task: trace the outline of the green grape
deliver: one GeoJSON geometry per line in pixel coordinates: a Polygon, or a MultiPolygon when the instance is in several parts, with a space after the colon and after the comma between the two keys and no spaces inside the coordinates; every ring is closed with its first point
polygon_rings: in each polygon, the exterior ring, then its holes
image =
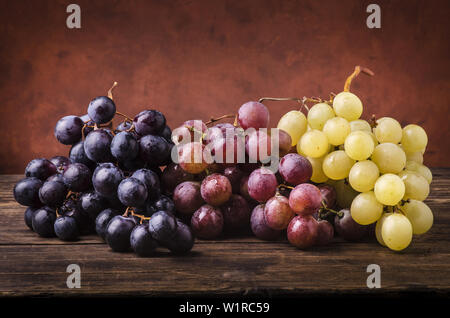
{"type": "Polygon", "coordinates": [[[430,185],[432,181],[432,174],[429,168],[425,166],[414,161],[407,161],[405,167],[406,170],[409,170],[417,172],[425,178],[430,185]]]}
{"type": "Polygon", "coordinates": [[[410,200],[401,207],[401,209],[412,224],[413,232],[415,234],[423,234],[427,232],[432,226],[433,222],[433,214],[430,208],[424,203],[420,201],[414,200],[410,200]]]}
{"type": "Polygon", "coordinates": [[[423,156],[422,152],[418,151],[417,152],[409,153],[410,152],[405,152],[406,154],[406,160],[409,161],[414,161],[420,164],[423,164],[423,156]]]}
{"type": "Polygon", "coordinates": [[[375,147],[376,146],[379,144],[379,143],[377,139],[376,138],[375,134],[372,132],[368,132],[368,133],[371,137],[375,147]]]}
{"type": "Polygon", "coordinates": [[[375,231],[376,238],[377,240],[380,244],[381,245],[386,247],[386,245],[384,241],[383,240],[381,231],[384,221],[388,216],[392,214],[393,213],[384,213],[377,222],[376,224],[375,231]]]}
{"type": "Polygon", "coordinates": [[[381,232],[383,240],[387,247],[393,250],[398,251],[402,250],[409,246],[412,239],[413,230],[411,223],[405,215],[398,213],[393,213],[385,218],[383,222],[381,232]]]}
{"type": "Polygon", "coordinates": [[[299,154],[301,153],[309,157],[315,158],[319,158],[323,156],[327,153],[329,149],[329,145],[327,137],[321,130],[312,130],[307,132],[300,138],[300,142],[297,145],[297,150],[299,154]]]}
{"type": "Polygon", "coordinates": [[[293,110],[289,112],[282,116],[278,123],[277,128],[282,129],[290,135],[292,142],[292,146],[295,146],[307,129],[307,121],[305,116],[302,112],[293,110]]]}
{"type": "Polygon", "coordinates": [[[413,152],[420,151],[426,148],[428,142],[428,138],[426,133],[424,129],[417,125],[411,124],[403,127],[401,142],[403,147],[405,151],[409,152],[413,152]]]}
{"type": "Polygon", "coordinates": [[[322,167],[323,171],[328,178],[336,180],[344,179],[348,177],[350,170],[354,164],[356,162],[348,156],[345,152],[341,150],[336,151],[332,152],[326,156],[323,161],[322,167]]]}
{"type": "Polygon", "coordinates": [[[364,160],[370,157],[374,150],[374,144],[371,136],[367,133],[363,131],[356,131],[350,133],[345,140],[344,147],[346,152],[349,157],[355,160],[364,160]]]}
{"type": "Polygon", "coordinates": [[[371,157],[372,161],[376,163],[381,173],[398,173],[404,169],[406,162],[406,155],[404,151],[397,145],[392,143],[383,143],[376,146],[371,157]]]}
{"type": "Polygon", "coordinates": [[[361,101],[355,94],[348,92],[341,92],[334,97],[333,102],[333,108],[337,116],[342,117],[349,121],[358,120],[361,115],[363,110],[363,106],[361,101]]]}
{"type": "Polygon", "coordinates": [[[397,175],[388,173],[383,175],[378,178],[375,184],[374,188],[374,192],[377,199],[381,204],[393,206],[399,203],[403,197],[405,193],[405,186],[401,178],[397,175]]]}
{"type": "Polygon", "coordinates": [[[392,118],[388,117],[384,117],[377,121],[377,125],[374,131],[375,135],[377,139],[380,143],[392,143],[396,144],[400,142],[402,138],[402,130],[401,126],[398,121],[392,118]]]}
{"type": "Polygon", "coordinates": [[[323,127],[323,131],[326,135],[330,144],[337,146],[343,144],[346,138],[350,132],[350,125],[347,120],[341,117],[335,117],[328,120],[323,127]]]}
{"type": "Polygon", "coordinates": [[[403,200],[412,199],[416,200],[423,201],[428,197],[430,191],[430,187],[428,182],[423,176],[416,172],[407,170],[404,170],[397,175],[401,178],[405,185],[405,192],[403,200]]]}
{"type": "Polygon", "coordinates": [[[319,158],[315,158],[307,157],[312,166],[312,175],[310,179],[313,182],[317,183],[321,183],[325,182],[329,179],[328,178],[324,173],[322,167],[324,157],[319,158]]]}
{"type": "Polygon", "coordinates": [[[332,107],[325,103],[318,103],[313,106],[313,107],[309,109],[307,117],[308,124],[314,129],[322,130],[324,125],[328,119],[335,117],[335,114],[332,108],[332,107]]]}
{"type": "Polygon", "coordinates": [[[364,160],[366,161],[361,161],[354,164],[349,173],[349,182],[353,189],[360,192],[366,192],[372,190],[374,187],[375,183],[379,176],[379,170],[376,164],[368,160],[364,160]]]}
{"type": "Polygon", "coordinates": [[[356,120],[354,120],[349,123],[352,132],[357,131],[361,131],[372,132],[372,129],[370,125],[366,120],[358,119],[356,120]]]}
{"type": "Polygon", "coordinates": [[[351,205],[350,211],[352,217],[354,221],[362,225],[366,225],[371,224],[377,221],[381,216],[383,212],[383,205],[377,201],[373,191],[361,193],[355,197],[351,205]]]}
{"type": "Polygon", "coordinates": [[[336,201],[338,206],[342,208],[350,208],[351,204],[354,199],[359,193],[360,192],[355,191],[350,185],[343,180],[335,181],[335,183],[331,184],[330,183],[331,179],[329,179],[326,183],[331,185],[335,188],[336,192],[336,201]]]}

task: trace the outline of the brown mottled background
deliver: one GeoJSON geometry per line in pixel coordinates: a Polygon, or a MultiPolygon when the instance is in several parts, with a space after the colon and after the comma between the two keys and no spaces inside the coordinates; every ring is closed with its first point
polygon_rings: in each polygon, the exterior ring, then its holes
{"type": "MultiPolygon", "coordinates": [[[[156,108],[163,111],[172,127],[189,118],[203,118],[235,112],[242,103],[264,96],[328,96],[329,91],[340,92],[346,77],[357,63],[369,67],[377,74],[372,78],[360,76],[351,88],[364,102],[366,119],[372,114],[395,117],[402,123],[420,123],[427,130],[430,140],[424,162],[431,166],[449,166],[450,54],[450,1],[320,1],[237,0],[233,1],[191,0],[153,1],[89,1],[85,0],[57,1],[1,1],[0,5],[0,173],[21,173],[28,161],[35,157],[47,157],[68,152],[68,147],[58,144],[53,135],[54,125],[61,116],[72,114],[84,114],[90,100],[97,95],[104,95],[114,80],[120,82],[114,96],[119,110],[132,116],[144,108],[156,108]],[[382,29],[366,28],[366,6],[373,2],[378,3],[382,10],[382,29]],[[66,6],[74,2],[81,6],[82,28],[78,30],[66,28],[66,6]]],[[[291,103],[271,103],[271,121],[274,126],[282,114],[291,109],[291,103]]]]}

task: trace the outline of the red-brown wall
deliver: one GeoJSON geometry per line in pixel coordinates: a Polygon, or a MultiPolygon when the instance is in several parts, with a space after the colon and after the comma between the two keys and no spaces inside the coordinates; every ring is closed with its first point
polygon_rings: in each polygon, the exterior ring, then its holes
{"type": "MultiPolygon", "coordinates": [[[[203,0],[143,1],[80,0],[62,1],[11,1],[0,1],[0,173],[21,173],[28,161],[35,157],[47,157],[68,152],[68,147],[58,144],[52,132],[59,117],[71,114],[84,114],[90,100],[95,96],[104,95],[114,80],[120,82],[114,96],[119,110],[132,116],[146,107],[163,110],[172,128],[187,119],[209,117],[235,112],[242,103],[264,96],[324,96],[342,90],[345,78],[357,64],[369,67],[376,73],[375,77],[360,76],[352,86],[352,91],[361,97],[365,108],[364,115],[393,116],[403,124],[418,123],[424,126],[430,139],[424,163],[431,166],[449,166],[450,44],[450,6],[448,1],[375,1],[382,7],[381,29],[367,29],[366,24],[366,6],[374,1],[313,1],[242,0],[236,1],[203,0]],[[75,2],[81,6],[81,29],[67,29],[66,24],[66,5],[75,2]]],[[[271,121],[274,126],[282,114],[294,107],[291,103],[271,103],[271,121]]]]}

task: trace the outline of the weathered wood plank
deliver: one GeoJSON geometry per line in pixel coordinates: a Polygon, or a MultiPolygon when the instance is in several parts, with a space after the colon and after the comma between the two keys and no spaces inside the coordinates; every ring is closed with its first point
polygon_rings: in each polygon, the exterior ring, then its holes
{"type": "Polygon", "coordinates": [[[422,291],[450,292],[450,169],[433,169],[434,178],[431,193],[427,202],[432,209],[435,217],[435,224],[427,235],[415,237],[411,246],[399,254],[382,247],[372,240],[356,243],[346,242],[338,238],[331,245],[304,251],[295,249],[284,240],[276,242],[264,242],[251,237],[241,237],[215,241],[198,241],[189,256],[175,257],[163,251],[151,258],[140,258],[130,253],[120,254],[114,253],[96,236],[88,236],[75,243],[63,242],[57,239],[40,239],[23,224],[23,208],[13,201],[12,186],[22,177],[15,175],[0,176],[0,295],[117,295],[175,295],[198,294],[206,295],[254,292],[308,294],[312,293],[359,292],[368,293],[385,292],[422,291]],[[74,263],[80,265],[82,272],[82,289],[68,289],[66,285],[66,266],[74,263]],[[370,264],[380,264],[382,289],[376,291],[366,288],[366,267],[370,264]]]}

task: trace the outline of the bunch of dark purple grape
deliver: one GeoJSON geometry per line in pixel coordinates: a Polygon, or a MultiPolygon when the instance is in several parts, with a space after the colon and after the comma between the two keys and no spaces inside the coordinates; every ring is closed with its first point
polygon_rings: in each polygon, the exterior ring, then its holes
{"type": "Polygon", "coordinates": [[[131,249],[140,256],[151,255],[159,245],[175,253],[183,253],[192,249],[194,242],[194,237],[189,227],[175,217],[175,210],[173,200],[163,194],[160,183],[161,167],[171,163],[171,150],[174,145],[171,139],[171,131],[163,114],[156,110],[143,110],[133,120],[117,111],[110,89],[108,96],[101,96],[93,99],[88,106],[88,114],[81,116],[65,116],[57,122],[54,133],[58,141],[71,147],[68,157],[56,156],[49,160],[41,158],[32,160],[25,169],[26,178],[19,181],[14,188],[14,196],[17,202],[27,207],[25,214],[25,221],[29,228],[42,237],[52,237],[56,236],[62,240],[77,240],[79,236],[96,233],[106,241],[113,251],[124,252],[131,249]],[[113,130],[112,121],[116,114],[126,118],[113,130]]]}

